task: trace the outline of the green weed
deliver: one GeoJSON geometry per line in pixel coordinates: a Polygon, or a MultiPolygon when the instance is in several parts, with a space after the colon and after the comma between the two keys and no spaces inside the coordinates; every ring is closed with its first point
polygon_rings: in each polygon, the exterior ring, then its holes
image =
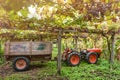
{"type": "Polygon", "coordinates": [[[117,65],[112,66],[112,71],[109,66],[110,66],[109,62],[105,60],[104,60],[102,61],[98,64],[88,64],[84,62],[82,62],[79,66],[75,67],[63,67],[62,70],[62,76],[67,77],[71,80],[107,80],[111,79],[115,80],[120,79],[119,74],[120,76],[120,69],[117,68],[120,66],[120,64],[115,64],[117,65]]]}
{"type": "Polygon", "coordinates": [[[25,74],[24,75],[22,74],[13,74],[11,75],[6,77],[4,80],[31,80],[31,77],[29,75],[25,74]]]}

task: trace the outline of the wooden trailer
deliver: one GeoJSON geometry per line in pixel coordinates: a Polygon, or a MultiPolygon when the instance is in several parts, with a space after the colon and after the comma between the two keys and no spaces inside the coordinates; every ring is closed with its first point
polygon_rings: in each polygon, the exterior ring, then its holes
{"type": "Polygon", "coordinates": [[[19,42],[9,42],[9,41],[5,43],[5,53],[4,55],[6,60],[9,61],[13,61],[13,68],[18,71],[23,71],[28,69],[30,61],[47,61],[51,60],[52,54],[52,43],[50,42],[34,42],[30,41],[26,42],[25,41],[19,42]]]}

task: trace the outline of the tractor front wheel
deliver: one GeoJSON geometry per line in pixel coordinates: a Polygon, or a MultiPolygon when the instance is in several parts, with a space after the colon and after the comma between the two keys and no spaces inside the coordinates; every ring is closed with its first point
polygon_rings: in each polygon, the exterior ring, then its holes
{"type": "Polygon", "coordinates": [[[92,53],[88,53],[86,56],[87,60],[88,63],[93,64],[97,63],[98,59],[98,55],[96,53],[90,52],[92,53]]]}
{"type": "Polygon", "coordinates": [[[69,54],[67,59],[68,65],[72,66],[76,66],[80,64],[81,60],[80,55],[78,52],[73,52],[69,54]]]}

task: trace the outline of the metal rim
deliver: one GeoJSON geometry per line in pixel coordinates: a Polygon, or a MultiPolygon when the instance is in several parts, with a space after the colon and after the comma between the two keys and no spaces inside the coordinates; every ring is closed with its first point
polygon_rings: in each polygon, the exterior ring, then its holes
{"type": "Polygon", "coordinates": [[[91,54],[89,57],[90,64],[91,63],[95,63],[97,60],[97,56],[95,54],[91,54]]]}
{"type": "Polygon", "coordinates": [[[70,60],[71,64],[76,65],[79,63],[80,59],[81,58],[77,55],[72,55],[70,60]]]}
{"type": "Polygon", "coordinates": [[[25,60],[24,59],[20,59],[16,61],[16,68],[20,69],[24,69],[25,68],[27,64],[25,60]]]}

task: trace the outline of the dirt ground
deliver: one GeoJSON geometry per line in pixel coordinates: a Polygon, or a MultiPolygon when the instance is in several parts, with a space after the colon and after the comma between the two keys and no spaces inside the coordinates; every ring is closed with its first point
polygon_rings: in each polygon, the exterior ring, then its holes
{"type": "MultiPolygon", "coordinates": [[[[2,65],[0,65],[0,77],[3,79],[8,76],[9,76],[13,74],[28,74],[29,75],[31,80],[38,80],[38,75],[36,74],[38,74],[40,70],[44,69],[45,66],[43,65],[30,65],[30,67],[28,71],[18,72],[13,69],[11,63],[9,62],[7,62],[2,65]]],[[[39,79],[40,80],[69,80],[67,78],[63,78],[60,76],[56,74],[52,74],[54,75],[45,76],[39,79]]],[[[41,74],[42,74],[42,73],[41,72],[41,74]]]]}

